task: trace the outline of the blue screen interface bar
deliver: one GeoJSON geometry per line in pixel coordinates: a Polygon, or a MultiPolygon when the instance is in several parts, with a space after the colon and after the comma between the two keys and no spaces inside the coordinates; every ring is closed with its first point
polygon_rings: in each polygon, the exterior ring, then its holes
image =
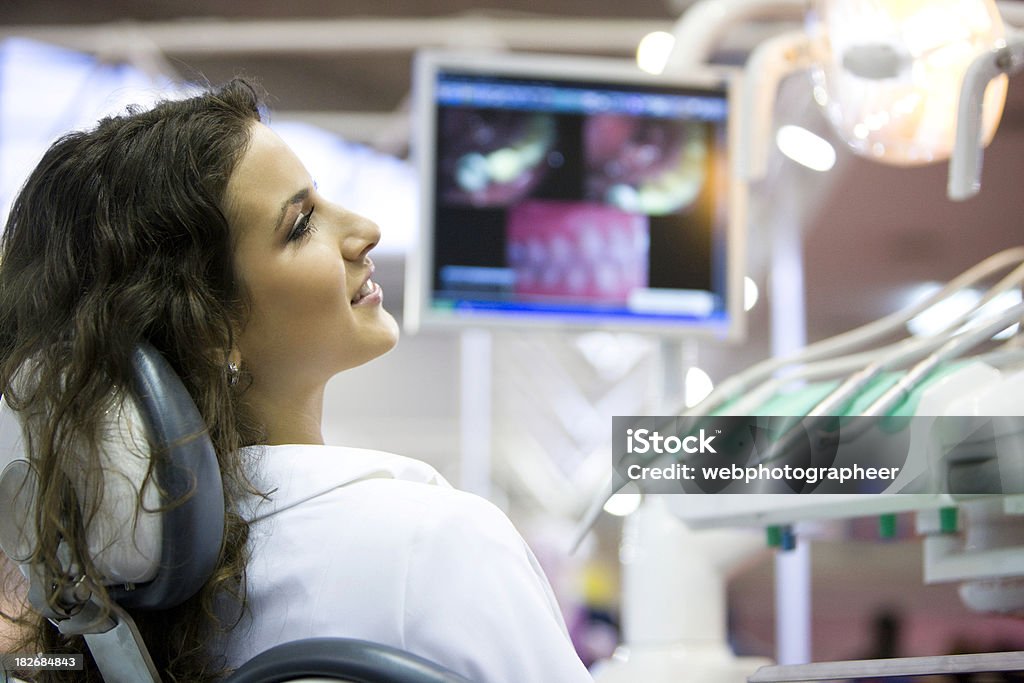
{"type": "Polygon", "coordinates": [[[440,105],[588,114],[601,113],[618,113],[641,116],[721,121],[727,117],[728,107],[725,93],[680,94],[663,92],[638,86],[638,90],[603,89],[599,84],[557,84],[509,79],[488,79],[463,75],[440,74],[437,85],[437,100],[440,105]]]}

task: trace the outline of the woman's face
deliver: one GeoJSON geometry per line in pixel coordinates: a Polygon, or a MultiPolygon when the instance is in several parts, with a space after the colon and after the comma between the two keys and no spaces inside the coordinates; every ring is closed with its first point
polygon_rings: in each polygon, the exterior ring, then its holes
{"type": "Polygon", "coordinates": [[[380,288],[370,279],[375,267],[368,255],[381,236],[375,223],[324,199],[317,192],[306,169],[287,145],[269,128],[259,123],[253,125],[251,143],[230,178],[226,193],[226,212],[235,244],[234,263],[241,290],[249,305],[249,316],[236,340],[244,368],[252,375],[254,383],[267,386],[322,384],[332,375],[375,358],[392,348],[398,339],[398,325],[383,308],[380,288]]]}

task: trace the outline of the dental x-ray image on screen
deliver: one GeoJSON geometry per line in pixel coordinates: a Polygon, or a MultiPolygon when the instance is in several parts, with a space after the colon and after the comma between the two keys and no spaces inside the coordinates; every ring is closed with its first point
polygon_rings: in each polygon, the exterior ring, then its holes
{"type": "Polygon", "coordinates": [[[630,329],[739,338],[743,330],[739,289],[741,249],[737,200],[729,173],[730,85],[721,74],[689,74],[685,80],[654,77],[620,61],[527,55],[475,55],[429,52],[416,57],[416,154],[422,183],[421,241],[411,260],[405,325],[413,329],[422,325],[523,326],[630,329]]]}

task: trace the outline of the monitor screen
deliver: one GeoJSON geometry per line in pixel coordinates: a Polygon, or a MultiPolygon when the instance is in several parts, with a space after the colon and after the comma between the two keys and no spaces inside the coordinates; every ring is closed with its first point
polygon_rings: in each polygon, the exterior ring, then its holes
{"type": "Polygon", "coordinates": [[[736,339],[743,335],[740,204],[729,174],[730,84],[722,74],[690,74],[684,79],[651,76],[620,60],[503,54],[489,56],[431,52],[416,56],[414,153],[422,180],[420,241],[409,260],[405,326],[537,326],[645,330],[736,339]]]}

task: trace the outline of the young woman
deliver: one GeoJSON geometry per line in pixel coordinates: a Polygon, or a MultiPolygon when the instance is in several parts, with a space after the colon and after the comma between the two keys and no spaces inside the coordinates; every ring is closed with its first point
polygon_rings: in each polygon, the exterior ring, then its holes
{"type": "MultiPolygon", "coordinates": [[[[173,681],[214,681],[245,660],[278,643],[314,636],[357,637],[418,653],[482,683],[590,680],[571,647],[550,589],[529,550],[503,514],[484,500],[451,489],[428,465],[389,453],[323,446],[321,432],[323,388],[331,376],[382,355],[398,341],[398,325],[384,309],[370,254],[380,235],[376,225],[321,196],[299,159],[260,119],[258,97],[246,82],[235,81],[214,92],[103,120],[94,130],[69,134],[53,145],[30,177],[11,210],[0,253],[0,388],[14,408],[43,417],[32,425],[32,455],[41,479],[39,549],[46,558],[63,539],[89,585],[103,585],[88,557],[82,522],[65,512],[74,492],[100,488],[97,448],[115,387],[129,386],[128,359],[132,345],[144,339],[161,351],[183,380],[209,426],[224,476],[228,521],[219,569],[198,596],[170,613],[134,613],[160,670],[173,681]],[[14,381],[24,367],[32,367],[33,382],[14,381]],[[76,487],[58,473],[76,472],[76,487]]],[[[22,629],[27,651],[85,651],[84,642],[66,643],[46,620],[22,629]]]]}

